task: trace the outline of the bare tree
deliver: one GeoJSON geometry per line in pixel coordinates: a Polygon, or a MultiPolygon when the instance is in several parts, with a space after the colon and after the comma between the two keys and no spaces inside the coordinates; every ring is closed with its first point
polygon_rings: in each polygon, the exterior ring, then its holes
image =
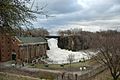
{"type": "Polygon", "coordinates": [[[49,31],[48,33],[47,29],[41,28],[37,28],[35,29],[30,29],[29,31],[33,37],[34,36],[38,37],[41,36],[48,36],[49,35],[49,31]]]}
{"type": "Polygon", "coordinates": [[[36,20],[36,15],[34,14],[39,14],[44,15],[48,17],[43,10],[46,6],[39,9],[38,8],[33,10],[32,9],[32,8],[34,4],[35,0],[33,0],[32,4],[30,8],[27,4],[31,4],[30,3],[32,0],[0,0],[0,33],[5,34],[3,33],[8,33],[10,34],[14,32],[14,29],[19,28],[21,28],[21,26],[27,26],[25,27],[31,26],[32,23],[29,21],[34,20],[32,21],[36,20]]]}
{"type": "Polygon", "coordinates": [[[114,80],[118,80],[118,79],[120,75],[120,34],[117,34],[113,33],[115,34],[111,33],[100,33],[98,36],[97,34],[95,38],[95,35],[94,38],[91,43],[92,43],[92,46],[90,47],[94,48],[94,51],[95,49],[98,53],[95,57],[95,59],[101,63],[104,63],[109,69],[114,80]]]}
{"type": "Polygon", "coordinates": [[[70,64],[70,72],[71,70],[72,65],[71,67],[72,62],[75,60],[75,55],[73,54],[69,54],[67,60],[70,64]]]}

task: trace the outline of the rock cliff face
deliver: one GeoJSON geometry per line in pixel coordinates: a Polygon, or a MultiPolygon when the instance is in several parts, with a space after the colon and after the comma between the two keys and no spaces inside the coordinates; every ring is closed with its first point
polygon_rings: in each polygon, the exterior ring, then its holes
{"type": "Polygon", "coordinates": [[[89,42],[90,44],[89,39],[89,37],[87,36],[82,37],[84,36],[62,36],[64,37],[60,37],[60,39],[58,41],[58,46],[63,49],[66,49],[74,51],[84,50],[89,48],[89,42]]]}

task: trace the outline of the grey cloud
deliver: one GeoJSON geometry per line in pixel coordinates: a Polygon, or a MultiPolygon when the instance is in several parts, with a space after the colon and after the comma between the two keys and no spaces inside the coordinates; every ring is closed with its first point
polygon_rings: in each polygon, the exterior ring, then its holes
{"type": "Polygon", "coordinates": [[[47,5],[47,9],[48,9],[50,13],[59,14],[64,13],[68,13],[76,11],[82,9],[82,5],[81,7],[77,7],[79,6],[77,2],[77,0],[41,0],[41,3],[45,3],[49,5],[47,5]]]}
{"type": "Polygon", "coordinates": [[[68,25],[76,25],[78,23],[82,23],[78,25],[86,25],[84,24],[91,25],[102,26],[106,27],[111,25],[112,28],[114,28],[114,26],[119,26],[120,22],[119,23],[120,17],[120,0],[98,0],[100,1],[96,0],[83,0],[86,2],[83,2],[80,4],[77,3],[77,0],[46,0],[47,4],[48,4],[47,9],[49,11],[50,15],[54,15],[56,17],[50,18],[43,20],[43,18],[41,19],[42,18],[38,16],[38,20],[39,21],[35,22],[35,26],[39,26],[40,25],[46,28],[51,29],[51,28],[53,29],[58,28],[62,26],[64,26],[64,27],[68,25]]]}

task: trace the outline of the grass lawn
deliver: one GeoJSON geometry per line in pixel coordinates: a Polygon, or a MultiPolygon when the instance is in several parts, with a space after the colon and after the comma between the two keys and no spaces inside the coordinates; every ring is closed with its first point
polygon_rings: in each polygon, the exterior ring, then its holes
{"type": "MultiPolygon", "coordinates": [[[[30,67],[43,69],[47,69],[58,70],[66,70],[70,68],[70,64],[33,64],[35,65],[30,64],[30,67]]],[[[72,69],[78,70],[80,67],[81,66],[88,66],[88,67],[96,64],[97,62],[95,60],[91,59],[84,62],[80,62],[74,63],[71,64],[72,69]]]]}

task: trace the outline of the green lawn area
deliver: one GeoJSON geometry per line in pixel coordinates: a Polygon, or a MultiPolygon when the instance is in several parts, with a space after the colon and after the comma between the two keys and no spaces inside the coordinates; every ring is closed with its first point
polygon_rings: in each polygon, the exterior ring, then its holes
{"type": "MultiPolygon", "coordinates": [[[[30,64],[30,67],[43,69],[47,69],[58,70],[66,70],[70,68],[70,64],[33,64],[35,65],[30,64]]],[[[88,66],[88,67],[96,64],[97,62],[95,60],[91,59],[84,62],[80,62],[74,63],[71,64],[72,69],[74,69],[78,70],[80,67],[81,66],[88,66]]]]}

